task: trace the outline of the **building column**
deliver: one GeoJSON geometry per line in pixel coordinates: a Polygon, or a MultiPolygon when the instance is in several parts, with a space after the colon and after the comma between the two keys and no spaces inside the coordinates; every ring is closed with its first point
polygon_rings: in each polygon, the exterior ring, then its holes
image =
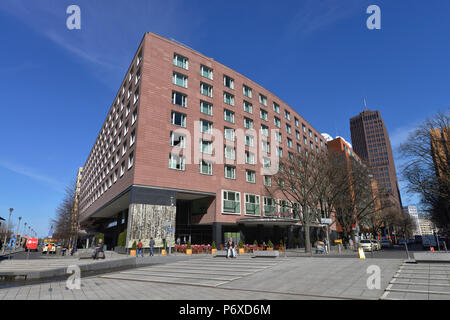
{"type": "Polygon", "coordinates": [[[292,225],[287,227],[288,241],[287,245],[286,243],[286,248],[293,248],[294,246],[294,225],[293,227],[292,225]]]}
{"type": "Polygon", "coordinates": [[[217,248],[220,248],[220,245],[223,244],[222,235],[222,223],[218,222],[213,222],[212,227],[212,240],[215,241],[217,248]]]}
{"type": "Polygon", "coordinates": [[[240,239],[245,245],[245,226],[242,224],[238,224],[238,228],[240,235],[240,239]]]}
{"type": "Polygon", "coordinates": [[[257,238],[258,244],[261,244],[262,243],[264,239],[263,236],[264,236],[263,233],[263,227],[264,229],[263,225],[259,224],[257,226],[257,238]]]}

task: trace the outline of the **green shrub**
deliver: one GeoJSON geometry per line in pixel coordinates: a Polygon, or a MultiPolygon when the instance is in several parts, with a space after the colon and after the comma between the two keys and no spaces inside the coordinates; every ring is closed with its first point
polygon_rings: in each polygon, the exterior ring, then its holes
{"type": "Polygon", "coordinates": [[[211,248],[212,246],[212,249],[217,249],[215,241],[213,241],[212,244],[211,248]]]}
{"type": "Polygon", "coordinates": [[[253,244],[257,246],[258,246],[258,243],[256,239],[253,244]]]}
{"type": "Polygon", "coordinates": [[[271,240],[269,240],[267,245],[269,248],[273,248],[273,242],[272,244],[271,240]]]}
{"type": "Polygon", "coordinates": [[[189,241],[188,240],[187,247],[185,248],[190,249],[191,249],[191,242],[189,241]]]}
{"type": "Polygon", "coordinates": [[[243,248],[244,246],[243,242],[241,239],[238,244],[239,248],[243,248]]]}
{"type": "Polygon", "coordinates": [[[137,249],[137,245],[136,241],[134,241],[131,248],[132,250],[136,250],[137,249]]]}
{"type": "Polygon", "coordinates": [[[283,240],[280,240],[280,242],[279,247],[282,248],[283,248],[283,240]]]}
{"type": "Polygon", "coordinates": [[[104,241],[104,235],[103,233],[99,233],[98,235],[97,233],[96,239],[96,243],[99,243],[99,241],[101,238],[103,243],[104,241]]]}
{"type": "Polygon", "coordinates": [[[125,229],[124,231],[119,234],[118,239],[118,246],[125,247],[126,245],[126,240],[127,230],[125,229]]]}

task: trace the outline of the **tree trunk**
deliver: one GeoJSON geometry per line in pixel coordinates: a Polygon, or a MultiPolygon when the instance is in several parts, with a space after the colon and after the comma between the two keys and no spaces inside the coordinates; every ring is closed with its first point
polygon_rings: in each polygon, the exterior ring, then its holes
{"type": "Polygon", "coordinates": [[[311,252],[311,247],[310,232],[310,228],[308,223],[306,224],[305,225],[305,234],[304,232],[305,238],[305,252],[307,253],[311,252]]]}

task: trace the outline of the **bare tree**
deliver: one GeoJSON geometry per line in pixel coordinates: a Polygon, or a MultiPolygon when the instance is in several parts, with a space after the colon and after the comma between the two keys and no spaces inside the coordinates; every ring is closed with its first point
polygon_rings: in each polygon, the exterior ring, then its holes
{"type": "Polygon", "coordinates": [[[62,241],[66,244],[72,235],[72,219],[74,212],[74,205],[76,186],[75,182],[72,182],[65,190],[65,194],[61,202],[56,210],[56,217],[50,221],[54,228],[54,233],[53,237],[62,241]]]}
{"type": "Polygon", "coordinates": [[[401,156],[405,161],[401,168],[402,177],[407,183],[407,192],[421,195],[421,203],[426,211],[429,213],[434,223],[440,227],[450,229],[450,107],[446,111],[438,113],[432,117],[427,119],[410,134],[406,142],[401,144],[399,148],[401,156]]]}
{"type": "Polygon", "coordinates": [[[287,200],[288,204],[292,209],[304,228],[305,251],[310,253],[311,249],[310,228],[314,222],[319,222],[320,216],[319,196],[320,198],[319,186],[323,186],[326,175],[320,170],[326,166],[326,153],[315,153],[297,153],[290,158],[281,158],[279,164],[280,170],[272,177],[273,182],[271,186],[266,187],[267,194],[273,198],[282,198],[287,200]]]}

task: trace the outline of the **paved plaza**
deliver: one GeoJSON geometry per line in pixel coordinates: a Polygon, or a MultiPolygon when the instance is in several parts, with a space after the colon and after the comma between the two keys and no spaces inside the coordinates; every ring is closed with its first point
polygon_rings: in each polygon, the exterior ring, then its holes
{"type": "Polygon", "coordinates": [[[34,284],[19,285],[11,284],[0,289],[0,300],[38,299],[45,300],[64,300],[68,299],[87,300],[99,299],[106,300],[112,299],[153,300],[180,300],[266,299],[270,300],[303,299],[378,299],[385,294],[385,290],[404,261],[399,259],[367,259],[363,260],[346,258],[282,257],[276,259],[266,258],[252,258],[248,256],[240,256],[236,259],[216,258],[205,255],[146,266],[81,278],[81,289],[68,290],[65,280],[43,282],[34,284]],[[381,268],[381,288],[370,290],[367,286],[367,268],[373,264],[381,268]]]}
{"type": "Polygon", "coordinates": [[[428,263],[411,264],[407,263],[403,263],[395,274],[382,297],[382,299],[391,300],[450,300],[450,264],[428,263]]]}

